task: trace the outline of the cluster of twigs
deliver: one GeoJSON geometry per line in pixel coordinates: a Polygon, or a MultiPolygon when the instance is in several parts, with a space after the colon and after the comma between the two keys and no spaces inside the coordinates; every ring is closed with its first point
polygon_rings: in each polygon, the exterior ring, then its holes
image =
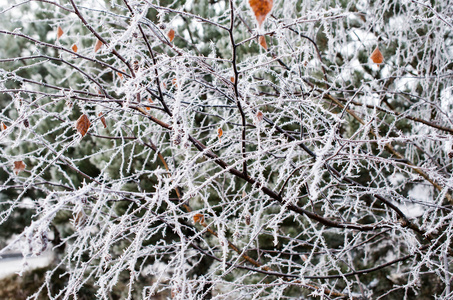
{"type": "Polygon", "coordinates": [[[99,297],[106,298],[122,283],[124,296],[150,298],[157,293],[169,292],[173,298],[259,298],[311,297],[363,299],[402,293],[407,296],[417,292],[424,275],[439,279],[438,297],[451,298],[450,268],[452,227],[451,135],[453,128],[449,111],[452,104],[451,52],[444,50],[452,47],[451,23],[434,8],[415,2],[403,5],[382,1],[394,9],[380,12],[376,6],[332,8],[327,5],[264,1],[234,2],[162,4],[149,0],[129,0],[91,7],[84,1],[71,0],[58,2],[38,0],[18,3],[3,9],[2,15],[20,11],[26,5],[39,8],[49,18],[41,20],[55,30],[55,43],[25,30],[0,30],[0,36],[24,40],[29,48],[14,57],[0,57],[1,127],[1,167],[7,176],[0,188],[0,192],[15,195],[10,199],[1,198],[1,222],[14,217],[16,207],[27,207],[37,212],[33,221],[1,253],[19,245],[27,258],[50,248],[62,253],[55,268],[49,271],[48,282],[35,294],[66,299],[78,294],[83,285],[95,285],[99,297]],[[385,22],[398,22],[413,19],[413,32],[406,30],[399,41],[385,22]],[[62,266],[67,272],[65,289],[52,293],[50,280],[62,266]],[[380,67],[367,57],[379,43],[384,61],[380,67]],[[433,48],[416,49],[421,35],[433,48]],[[437,30],[444,34],[445,48],[432,33],[437,30]],[[271,7],[272,11],[259,18],[257,13],[271,7]],[[379,285],[389,287],[384,291],[375,288],[379,285]]]}

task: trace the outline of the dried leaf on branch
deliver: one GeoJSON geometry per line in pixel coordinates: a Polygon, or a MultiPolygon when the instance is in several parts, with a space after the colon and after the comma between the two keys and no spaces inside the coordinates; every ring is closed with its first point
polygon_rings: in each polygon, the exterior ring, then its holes
{"type": "Polygon", "coordinates": [[[80,116],[76,123],[76,129],[81,135],[83,137],[85,136],[91,124],[88,118],[85,114],[84,114],[80,116]]]}
{"type": "Polygon", "coordinates": [[[76,228],[82,227],[86,224],[87,220],[87,216],[83,209],[82,211],[78,211],[73,218],[73,223],[76,228]]]}
{"type": "Polygon", "coordinates": [[[174,39],[175,35],[175,31],[172,29],[170,29],[167,35],[169,39],[169,40],[171,43],[174,39]]]}
{"type": "Polygon", "coordinates": [[[98,39],[94,47],[94,52],[96,53],[103,45],[102,41],[101,41],[98,39]]]}
{"type": "Polygon", "coordinates": [[[16,175],[18,175],[19,172],[24,171],[26,166],[23,161],[14,161],[14,166],[13,170],[16,175]]]}
{"type": "Polygon", "coordinates": [[[265,36],[259,36],[259,43],[266,51],[268,48],[266,41],[265,36]]]}
{"type": "Polygon", "coordinates": [[[102,112],[101,111],[98,115],[100,118],[101,123],[103,124],[104,128],[107,128],[107,124],[106,123],[105,117],[104,117],[102,112]]]}
{"type": "Polygon", "coordinates": [[[273,6],[273,0],[249,0],[249,4],[253,12],[259,27],[261,27],[265,20],[267,16],[271,11],[273,6]]]}
{"type": "Polygon", "coordinates": [[[264,118],[264,116],[262,112],[260,111],[259,110],[256,114],[256,118],[258,122],[258,123],[262,121],[264,118]]]}
{"type": "Polygon", "coordinates": [[[197,223],[204,224],[205,220],[204,222],[204,215],[200,213],[198,213],[194,215],[193,218],[194,223],[197,223]]]}
{"type": "Polygon", "coordinates": [[[64,32],[60,26],[58,26],[57,31],[57,41],[64,33],[64,32]]]}
{"type": "MultiPolygon", "coordinates": [[[[152,99],[150,98],[148,98],[148,102],[152,104],[154,103],[152,99]]],[[[148,111],[151,110],[151,107],[146,107],[146,111],[147,109],[148,111]]]]}
{"type": "Polygon", "coordinates": [[[251,215],[248,213],[244,216],[245,222],[246,225],[250,225],[251,223],[251,215]]]}
{"type": "Polygon", "coordinates": [[[378,66],[383,62],[384,58],[378,47],[376,47],[376,48],[372,53],[370,57],[372,61],[378,65],[378,66]]]}

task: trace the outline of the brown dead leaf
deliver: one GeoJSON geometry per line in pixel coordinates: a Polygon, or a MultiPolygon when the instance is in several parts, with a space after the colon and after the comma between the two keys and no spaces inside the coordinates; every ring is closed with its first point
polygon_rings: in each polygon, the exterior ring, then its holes
{"type": "Polygon", "coordinates": [[[0,130],[3,131],[7,129],[7,127],[2,121],[0,124],[0,130]]]}
{"type": "Polygon", "coordinates": [[[249,0],[249,4],[254,14],[259,27],[261,27],[267,16],[270,12],[272,10],[273,4],[273,0],[249,0]]]}
{"type": "Polygon", "coordinates": [[[223,132],[222,128],[218,128],[217,130],[218,134],[218,137],[221,138],[223,134],[223,132]]]}
{"type": "Polygon", "coordinates": [[[78,211],[74,217],[73,215],[73,223],[75,227],[82,227],[86,224],[87,220],[87,216],[83,210],[79,211],[78,211]]]}
{"type": "Polygon", "coordinates": [[[384,59],[383,55],[382,54],[378,48],[377,46],[376,48],[372,53],[370,57],[372,61],[378,65],[382,63],[384,59]]]}
{"type": "MultiPolygon", "coordinates": [[[[150,98],[148,98],[148,102],[152,104],[153,104],[153,100],[150,98]]],[[[151,107],[146,107],[147,110],[151,110],[151,107]]]]}
{"type": "Polygon", "coordinates": [[[91,124],[88,118],[85,114],[82,114],[77,121],[75,126],[77,131],[80,133],[82,137],[86,134],[91,124]]]}
{"type": "Polygon", "coordinates": [[[230,79],[232,83],[235,83],[235,77],[233,76],[231,76],[230,79]]]}
{"type": "Polygon", "coordinates": [[[105,117],[104,117],[102,112],[101,111],[98,115],[100,118],[101,123],[103,124],[104,128],[108,127],[107,126],[106,122],[105,117]]]}
{"type": "Polygon", "coordinates": [[[260,122],[264,119],[264,116],[262,112],[260,111],[259,110],[256,114],[257,121],[260,122]]]}
{"type": "Polygon", "coordinates": [[[268,48],[266,41],[265,36],[259,36],[259,43],[266,51],[268,48]]]}
{"type": "Polygon", "coordinates": [[[98,39],[94,47],[94,52],[96,53],[101,48],[103,44],[102,41],[101,41],[98,39]]]}
{"type": "Polygon", "coordinates": [[[16,175],[20,172],[25,170],[26,165],[22,162],[24,161],[14,161],[14,166],[13,170],[16,175]]]}
{"type": "Polygon", "coordinates": [[[133,67],[134,71],[138,72],[140,68],[140,64],[138,60],[135,60],[133,63],[133,67]]]}
{"type": "Polygon", "coordinates": [[[64,33],[64,32],[60,26],[58,26],[57,31],[57,41],[64,33]]]}
{"type": "Polygon", "coordinates": [[[73,44],[71,48],[73,52],[77,52],[78,50],[78,48],[76,44],[73,44]]]}
{"type": "Polygon", "coordinates": [[[174,39],[175,35],[175,31],[172,29],[171,28],[168,32],[167,36],[168,36],[170,42],[172,42],[174,39]]]}
{"type": "Polygon", "coordinates": [[[250,225],[251,221],[251,215],[247,212],[244,217],[246,225],[250,225]]]}
{"type": "Polygon", "coordinates": [[[204,224],[205,220],[204,222],[204,215],[199,213],[198,213],[194,215],[193,218],[194,223],[198,223],[199,222],[200,224],[204,224]]]}

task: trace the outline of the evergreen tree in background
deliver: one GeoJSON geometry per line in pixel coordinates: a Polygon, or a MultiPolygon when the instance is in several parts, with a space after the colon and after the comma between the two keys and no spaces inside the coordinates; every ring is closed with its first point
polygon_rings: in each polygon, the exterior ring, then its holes
{"type": "MultiPolygon", "coordinates": [[[[20,295],[37,299],[153,299],[158,296],[179,299],[298,299],[302,298],[345,299],[451,299],[451,276],[453,183],[451,179],[453,80],[453,8],[449,1],[283,1],[261,0],[237,1],[72,0],[2,3],[0,25],[0,229],[1,255],[9,251],[21,251],[25,258],[38,256],[47,249],[55,251],[55,262],[46,270],[38,270],[43,285],[31,285],[20,295]]],[[[20,288],[26,287],[29,277],[24,276],[20,288]]]]}

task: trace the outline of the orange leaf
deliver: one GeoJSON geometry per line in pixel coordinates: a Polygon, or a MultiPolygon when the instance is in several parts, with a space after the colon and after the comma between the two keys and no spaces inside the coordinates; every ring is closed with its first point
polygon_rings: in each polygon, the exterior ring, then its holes
{"type": "Polygon", "coordinates": [[[382,54],[378,48],[377,46],[376,48],[372,53],[370,57],[373,62],[379,65],[380,64],[383,62],[384,58],[382,54]]]}
{"type": "Polygon", "coordinates": [[[172,42],[174,39],[175,35],[175,31],[172,29],[171,28],[168,32],[167,36],[168,36],[170,42],[172,42]]]}
{"type": "Polygon", "coordinates": [[[219,139],[223,134],[223,132],[222,128],[218,128],[217,133],[218,131],[218,135],[219,139]]]}
{"type": "Polygon", "coordinates": [[[58,26],[57,31],[57,39],[59,39],[64,33],[64,32],[60,26],[58,26]]]}
{"type": "Polygon", "coordinates": [[[177,79],[175,78],[172,79],[172,83],[176,88],[178,86],[177,81],[177,79]]]}
{"type": "Polygon", "coordinates": [[[232,83],[235,83],[235,77],[233,76],[231,76],[230,79],[232,83]]]}
{"type": "Polygon", "coordinates": [[[20,172],[24,170],[25,170],[26,165],[22,162],[24,161],[14,161],[14,166],[13,170],[16,175],[20,172]]]}
{"type": "Polygon", "coordinates": [[[3,131],[7,129],[7,127],[2,121],[0,124],[0,130],[3,131]]]}
{"type": "Polygon", "coordinates": [[[84,114],[80,116],[76,123],[76,127],[77,131],[81,134],[82,138],[87,132],[91,124],[88,118],[85,114],[84,114]]]}
{"type": "Polygon", "coordinates": [[[77,52],[78,50],[78,48],[76,44],[73,44],[71,48],[73,52],[77,52]]]}
{"type": "Polygon", "coordinates": [[[259,43],[263,48],[267,50],[268,48],[266,41],[265,36],[259,36],[259,43]]]}
{"type": "Polygon", "coordinates": [[[94,48],[94,52],[96,52],[101,48],[103,44],[101,40],[100,42],[99,38],[96,43],[94,48]]]}
{"type": "MultiPolygon", "coordinates": [[[[150,98],[148,98],[148,101],[151,103],[153,103],[153,100],[150,98]]],[[[146,110],[149,110],[147,111],[151,110],[151,107],[146,107],[146,110]]]]}
{"type": "Polygon", "coordinates": [[[270,12],[272,9],[273,4],[273,0],[249,0],[249,4],[254,14],[259,27],[261,27],[267,16],[270,12]]]}
{"type": "Polygon", "coordinates": [[[102,123],[105,129],[107,126],[105,119],[102,112],[101,111],[98,115],[100,118],[101,123],[102,123]]]}
{"type": "Polygon", "coordinates": [[[194,223],[200,222],[198,223],[203,224],[204,224],[204,215],[199,213],[198,213],[194,215],[193,218],[194,223]]]}
{"type": "Polygon", "coordinates": [[[119,72],[117,72],[117,74],[122,80],[123,78],[123,74],[119,72]]]}

